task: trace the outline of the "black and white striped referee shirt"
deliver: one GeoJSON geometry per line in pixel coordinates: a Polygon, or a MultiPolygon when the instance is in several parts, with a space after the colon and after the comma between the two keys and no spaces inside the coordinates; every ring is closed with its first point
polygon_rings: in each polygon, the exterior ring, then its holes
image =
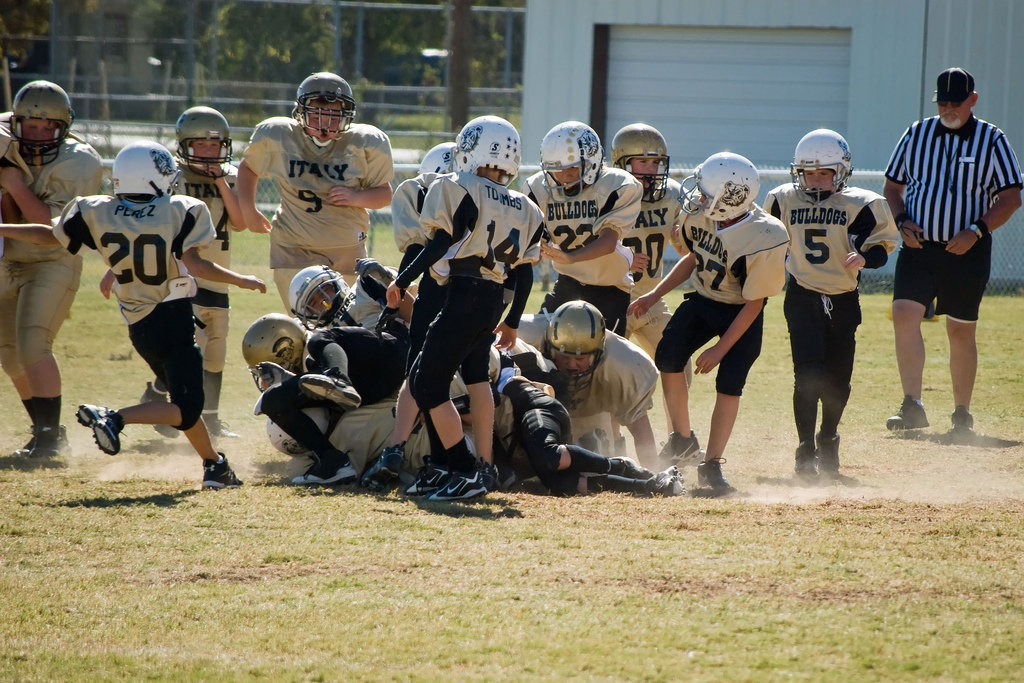
{"type": "Polygon", "coordinates": [[[906,212],[924,231],[924,239],[944,243],[985,214],[997,193],[1011,187],[1022,187],[1022,176],[1016,157],[1003,132],[990,123],[973,117],[960,129],[951,130],[941,124],[939,117],[935,116],[914,123],[906,131],[894,150],[885,172],[887,180],[906,186],[905,197],[906,212]]]}

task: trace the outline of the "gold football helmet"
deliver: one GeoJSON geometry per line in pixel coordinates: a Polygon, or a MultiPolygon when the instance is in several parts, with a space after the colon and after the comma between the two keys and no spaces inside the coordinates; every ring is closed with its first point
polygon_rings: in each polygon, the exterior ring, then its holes
{"type": "Polygon", "coordinates": [[[306,342],[306,332],[295,319],[279,313],[270,313],[259,318],[251,324],[243,336],[242,345],[243,358],[252,371],[260,362],[273,362],[294,373],[302,372],[302,365],[306,342]]]}
{"type": "MultiPolygon", "coordinates": [[[[218,110],[205,106],[197,106],[185,110],[177,120],[175,128],[178,144],[176,152],[179,159],[194,171],[203,175],[212,175],[208,169],[214,167],[221,168],[232,159],[232,143],[229,126],[225,117],[218,110]],[[212,140],[220,143],[219,153],[216,157],[197,156],[191,147],[196,140],[212,140]]],[[[222,171],[219,175],[225,175],[222,171]]]]}
{"type": "Polygon", "coordinates": [[[15,95],[12,110],[12,132],[19,142],[22,155],[30,165],[42,165],[54,161],[74,119],[74,112],[69,98],[65,90],[55,83],[43,80],[28,82],[15,95]],[[46,120],[57,124],[51,137],[45,140],[36,139],[32,136],[27,136],[23,128],[24,121],[29,119],[46,120]]]}
{"type": "Polygon", "coordinates": [[[603,355],[605,338],[605,321],[603,315],[593,304],[580,300],[575,300],[563,304],[556,309],[549,320],[544,343],[544,355],[551,359],[562,372],[570,377],[570,393],[574,394],[588,387],[592,376],[603,355]],[[581,366],[577,361],[585,356],[590,356],[590,362],[581,366]]]}
{"type": "MultiPolygon", "coordinates": [[[[330,134],[335,137],[348,129],[355,116],[356,108],[352,89],[346,80],[335,74],[328,72],[320,72],[309,75],[297,88],[296,105],[293,114],[303,127],[321,131],[325,135],[330,134]],[[340,117],[338,110],[322,107],[324,103],[329,103],[341,102],[340,117]]],[[[323,142],[314,137],[310,136],[315,143],[326,145],[331,141],[323,142]]]]}
{"type": "Polygon", "coordinates": [[[652,202],[661,200],[666,192],[669,173],[669,158],[666,141],[660,132],[652,126],[641,123],[634,123],[621,128],[613,137],[611,156],[613,165],[631,173],[644,184],[643,201],[652,202]],[[649,160],[658,162],[658,172],[653,174],[640,174],[633,171],[630,164],[635,159],[649,160]]]}

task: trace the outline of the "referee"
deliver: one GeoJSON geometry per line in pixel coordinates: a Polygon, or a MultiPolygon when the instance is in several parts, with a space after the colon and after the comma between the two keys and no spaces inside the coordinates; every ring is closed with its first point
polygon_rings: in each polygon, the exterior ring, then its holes
{"type": "Polygon", "coordinates": [[[1022,178],[1017,159],[1001,129],[972,115],[978,100],[974,79],[964,68],[948,68],[938,76],[934,98],[939,114],[912,124],[900,139],[887,166],[883,193],[890,206],[903,241],[896,262],[893,309],[896,354],[904,396],[900,410],[886,422],[889,430],[918,429],[929,425],[921,399],[925,352],[921,324],[927,304],[937,297],[936,314],[945,314],[950,351],[949,362],[955,410],[952,414],[953,433],[963,438],[972,434],[973,418],[969,410],[977,369],[976,323],[990,271],[993,230],[1004,224],[1021,205],[1022,178]]]}

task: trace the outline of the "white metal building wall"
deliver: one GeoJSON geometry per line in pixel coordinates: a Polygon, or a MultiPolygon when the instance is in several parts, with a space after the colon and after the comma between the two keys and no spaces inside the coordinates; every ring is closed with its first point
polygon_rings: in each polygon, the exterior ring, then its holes
{"type": "Polygon", "coordinates": [[[683,27],[612,26],[609,41],[606,147],[610,147],[613,132],[639,119],[658,128],[667,139],[673,166],[694,166],[716,151],[732,151],[748,157],[759,167],[788,165],[794,144],[809,130],[823,126],[846,133],[850,71],[850,31],[846,29],[708,28],[683,27]]]}

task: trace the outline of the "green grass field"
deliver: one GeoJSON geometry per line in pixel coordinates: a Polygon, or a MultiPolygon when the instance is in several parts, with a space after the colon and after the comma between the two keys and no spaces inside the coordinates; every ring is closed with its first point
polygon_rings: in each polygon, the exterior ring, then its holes
{"type": "MultiPolygon", "coordinates": [[[[558,500],[529,493],[493,494],[476,503],[443,505],[353,489],[303,490],[285,483],[302,465],[279,455],[266,443],[263,420],[250,415],[256,392],[240,357],[240,338],[250,320],[280,307],[276,294],[233,293],[233,326],[221,415],[243,438],[222,444],[247,486],[234,491],[199,492],[200,467],[182,438],[166,443],[149,427],[129,426],[120,456],[104,456],[72,415],[78,402],[119,406],[135,402],[148,377],[115,307],[95,289],[103,269],[89,253],[81,292],[55,347],[64,373],[64,414],[74,453],[47,463],[0,457],[0,680],[333,680],[364,679],[1013,680],[1024,676],[1024,521],[1024,362],[1018,350],[1024,298],[989,298],[983,303],[979,370],[974,405],[978,445],[954,446],[945,436],[952,407],[943,323],[927,324],[926,407],[933,425],[913,440],[894,436],[883,425],[901,401],[885,294],[865,296],[852,398],[841,428],[844,480],[827,486],[805,487],[793,483],[792,369],[780,298],[767,308],[764,350],[748,381],[725,470],[742,495],[729,499],[652,499],[613,494],[558,500]]],[[[27,440],[27,420],[11,386],[0,392],[0,453],[8,454],[27,440]]],[[[265,238],[243,234],[236,244],[236,267],[268,276],[265,238]]],[[[706,434],[713,397],[713,378],[701,376],[694,385],[692,413],[698,434],[706,434]]],[[[375,235],[374,253],[387,263],[398,261],[385,231],[375,235]]],[[[666,438],[661,407],[652,412],[657,438],[666,438]]]]}

